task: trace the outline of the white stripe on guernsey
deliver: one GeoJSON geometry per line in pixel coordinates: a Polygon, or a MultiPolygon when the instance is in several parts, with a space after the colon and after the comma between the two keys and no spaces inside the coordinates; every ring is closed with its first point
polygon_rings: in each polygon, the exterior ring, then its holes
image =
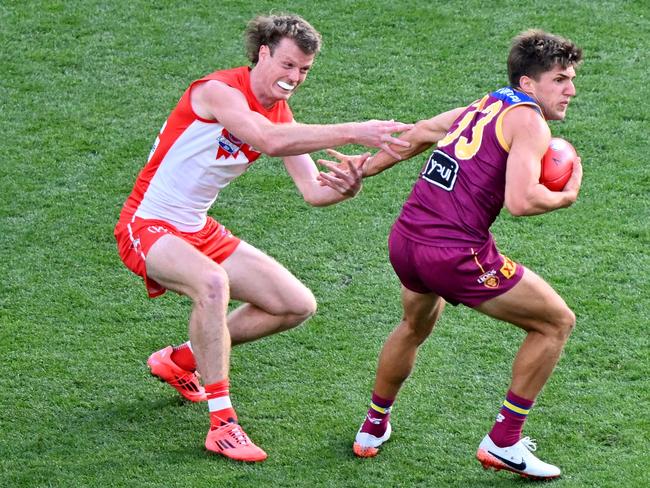
{"type": "Polygon", "coordinates": [[[220,190],[227,186],[232,180],[246,171],[249,161],[243,152],[239,151],[236,157],[215,159],[219,148],[218,138],[223,128],[219,123],[207,123],[194,120],[173,143],[163,157],[151,180],[135,213],[140,218],[165,220],[184,232],[196,232],[202,229],[205,224],[207,212],[216,200],[220,190]]]}
{"type": "Polygon", "coordinates": [[[228,408],[231,408],[232,406],[229,396],[220,397],[208,400],[208,405],[210,413],[228,408]]]}
{"type": "Polygon", "coordinates": [[[188,341],[185,343],[190,350],[191,351],[193,352],[192,346],[190,341],[188,341]]]}
{"type": "Polygon", "coordinates": [[[127,224],[127,226],[129,233],[129,237],[135,251],[140,254],[140,256],[143,261],[145,260],[145,256],[143,252],[142,251],[139,240],[137,242],[134,238],[132,230],[131,223],[127,224]]]}

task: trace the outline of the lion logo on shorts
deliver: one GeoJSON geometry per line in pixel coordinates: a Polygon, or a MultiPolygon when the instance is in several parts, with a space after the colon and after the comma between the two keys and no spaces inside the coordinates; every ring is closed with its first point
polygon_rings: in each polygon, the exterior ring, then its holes
{"type": "Polygon", "coordinates": [[[496,270],[490,270],[479,277],[477,281],[483,285],[488,288],[497,288],[500,283],[499,279],[496,275],[496,270]]]}
{"type": "Polygon", "coordinates": [[[499,285],[499,281],[498,277],[494,276],[490,276],[485,280],[483,284],[488,288],[497,288],[499,285]]]}

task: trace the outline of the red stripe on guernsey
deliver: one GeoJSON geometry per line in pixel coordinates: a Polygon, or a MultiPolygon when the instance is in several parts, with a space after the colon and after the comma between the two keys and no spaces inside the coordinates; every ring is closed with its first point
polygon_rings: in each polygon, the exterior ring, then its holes
{"type": "Polygon", "coordinates": [[[259,113],[274,123],[287,123],[293,121],[293,115],[286,101],[282,100],[269,109],[262,106],[253,93],[250,84],[250,67],[242,67],[228,70],[217,71],[192,83],[184,93],[162,128],[151,150],[148,161],[137,177],[134,187],[121,212],[120,221],[126,223],[132,220],[139,208],[145,218],[155,218],[168,221],[183,230],[197,230],[221,189],[240,174],[261,154],[228,131],[215,120],[208,120],[200,117],[192,110],[190,94],[194,85],[210,80],[220,81],[240,91],[245,97],[251,110],[259,113]],[[193,178],[198,180],[198,189],[185,183],[193,178]],[[207,171],[213,179],[203,178],[207,171]],[[158,176],[163,167],[168,168],[158,176]],[[145,197],[148,204],[143,205],[145,197]]]}

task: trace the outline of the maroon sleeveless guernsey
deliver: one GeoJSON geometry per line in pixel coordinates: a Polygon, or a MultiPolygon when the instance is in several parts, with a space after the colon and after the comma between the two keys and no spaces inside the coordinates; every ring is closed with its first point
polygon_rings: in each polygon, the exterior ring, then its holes
{"type": "Polygon", "coordinates": [[[533,106],[541,115],[541,110],[534,100],[525,94],[507,86],[489,94],[472,104],[455,120],[446,136],[440,141],[425,165],[393,228],[413,241],[439,247],[456,247],[477,246],[487,241],[490,235],[489,229],[503,207],[505,187],[506,164],[510,148],[503,137],[502,126],[504,115],[511,109],[520,105],[533,106]]]}

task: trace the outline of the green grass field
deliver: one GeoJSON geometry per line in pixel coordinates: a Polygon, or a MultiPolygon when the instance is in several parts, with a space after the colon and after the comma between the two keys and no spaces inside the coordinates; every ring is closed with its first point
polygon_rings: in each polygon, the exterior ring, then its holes
{"type": "Polygon", "coordinates": [[[183,403],[172,389],[150,378],[144,362],[151,351],[186,339],[189,300],[170,294],[151,302],[140,281],[119,262],[112,234],[113,225],[163,121],[189,82],[215,69],[245,64],[240,33],[249,17],[272,10],[301,13],[323,33],[324,47],[306,84],[291,101],[297,120],[311,123],[386,118],[412,122],[471,101],[506,82],[505,60],[510,38],[527,27],[539,27],[570,37],[584,47],[586,60],[576,81],[578,93],[565,123],[553,123],[553,133],[571,140],[582,156],[585,174],[580,200],[574,207],[543,216],[515,219],[505,213],[492,229],[503,252],[540,273],[565,297],[579,321],[559,365],[528,420],[526,433],[539,440],[539,456],[563,468],[557,487],[642,487],[650,480],[650,401],[648,324],[650,316],[650,171],[648,167],[650,7],[647,1],[496,1],[488,8],[480,1],[311,1],[131,2],[5,0],[0,3],[0,120],[4,139],[0,145],[0,487],[186,487],[393,486],[520,487],[528,483],[509,473],[484,472],[474,457],[475,449],[491,425],[508,385],[511,360],[524,334],[461,307],[447,309],[433,337],[422,347],[415,372],[401,393],[393,413],[394,436],[375,460],[358,460],[351,453],[351,442],[368,405],[379,348],[400,317],[399,286],[387,260],[386,235],[423,162],[415,159],[368,181],[360,197],[335,207],[314,210],[302,201],[279,160],[263,158],[221,195],[211,214],[240,236],[281,261],[316,293],[320,312],[301,328],[235,349],[232,360],[232,396],[245,429],[271,456],[263,465],[243,465],[207,455],[201,447],[207,427],[207,406],[183,403]]]}

